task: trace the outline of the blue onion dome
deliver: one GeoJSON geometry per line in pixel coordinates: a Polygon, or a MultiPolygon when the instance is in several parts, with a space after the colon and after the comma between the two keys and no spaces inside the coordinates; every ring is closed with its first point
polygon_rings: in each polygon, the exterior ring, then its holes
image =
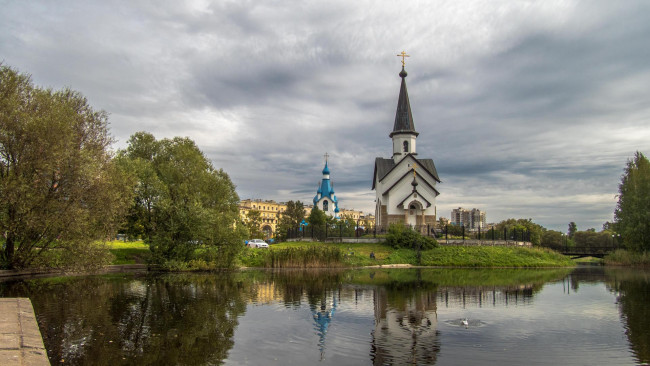
{"type": "Polygon", "coordinates": [[[325,174],[329,175],[330,173],[330,171],[328,167],[328,163],[326,162],[325,166],[322,172],[322,174],[324,174],[325,176],[325,174]]]}
{"type": "Polygon", "coordinates": [[[334,211],[335,213],[339,213],[340,211],[338,207],[336,207],[334,211]]]}

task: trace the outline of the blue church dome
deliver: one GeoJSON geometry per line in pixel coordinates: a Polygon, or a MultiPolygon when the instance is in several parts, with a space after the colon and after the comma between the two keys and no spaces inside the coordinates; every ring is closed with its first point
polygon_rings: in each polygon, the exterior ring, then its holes
{"type": "Polygon", "coordinates": [[[322,172],[322,174],[324,174],[325,176],[325,174],[329,175],[330,174],[330,170],[329,170],[327,161],[326,160],[325,166],[322,172]]]}

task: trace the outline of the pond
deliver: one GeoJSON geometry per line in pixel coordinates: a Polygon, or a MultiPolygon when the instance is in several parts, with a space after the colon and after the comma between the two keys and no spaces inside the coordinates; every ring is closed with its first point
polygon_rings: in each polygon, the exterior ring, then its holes
{"type": "Polygon", "coordinates": [[[0,297],[31,297],[51,363],[79,365],[308,365],[434,365],[518,365],[523,363],[531,365],[633,365],[650,363],[650,271],[580,267],[575,269],[368,269],[333,271],[284,270],[278,271],[247,270],[228,274],[128,274],[97,276],[48,278],[0,282],[0,297]]]}

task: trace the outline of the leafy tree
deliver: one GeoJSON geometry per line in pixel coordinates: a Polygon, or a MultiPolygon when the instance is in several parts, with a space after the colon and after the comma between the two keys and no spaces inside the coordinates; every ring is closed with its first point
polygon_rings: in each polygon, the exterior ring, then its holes
{"type": "Polygon", "coordinates": [[[573,240],[576,247],[585,248],[597,248],[608,247],[613,245],[613,240],[610,232],[595,232],[595,230],[589,229],[585,231],[577,231],[574,236],[573,240]]]}
{"type": "Polygon", "coordinates": [[[533,245],[540,245],[542,236],[544,229],[541,225],[532,222],[532,219],[516,219],[512,218],[510,219],[504,220],[497,224],[496,227],[497,232],[503,232],[505,228],[510,236],[512,232],[518,239],[524,233],[529,236],[530,240],[533,245]]]}
{"type": "Polygon", "coordinates": [[[561,249],[565,246],[563,233],[553,230],[547,230],[543,231],[541,239],[541,246],[557,249],[561,249]]]}
{"type": "MultiPolygon", "coordinates": [[[[445,229],[448,236],[462,236],[464,231],[463,230],[463,226],[459,225],[458,225],[449,224],[444,227],[443,228],[443,234],[445,229]]],[[[465,230],[465,233],[467,234],[470,232],[467,230],[465,230]]]]}
{"type": "Polygon", "coordinates": [[[631,250],[640,252],[650,250],[650,163],[646,157],[641,153],[637,152],[632,160],[628,161],[626,168],[619,187],[619,198],[615,212],[615,217],[616,227],[621,236],[626,247],[631,250]]]}
{"type": "Polygon", "coordinates": [[[568,237],[572,240],[574,236],[577,231],[577,226],[575,222],[570,222],[568,226],[568,237]]]}
{"type": "Polygon", "coordinates": [[[307,220],[308,221],[310,225],[316,226],[320,226],[324,225],[327,221],[327,215],[321,210],[316,206],[314,206],[310,213],[310,214],[307,220]]]}
{"type": "Polygon", "coordinates": [[[357,221],[350,215],[343,215],[336,224],[336,229],[341,233],[343,237],[355,237],[355,232],[357,225],[357,221]]]}
{"type": "Polygon", "coordinates": [[[29,77],[7,66],[0,65],[0,230],[3,234],[0,254],[2,265],[9,268],[20,268],[37,265],[69,266],[80,267],[105,264],[111,255],[94,241],[113,236],[131,199],[129,178],[113,163],[109,147],[112,141],[108,133],[107,112],[94,110],[80,93],[69,89],[55,91],[34,86],[29,77]]]}
{"type": "Polygon", "coordinates": [[[216,170],[191,139],[179,137],[157,141],[150,133],[138,132],[131,137],[127,149],[119,152],[119,162],[138,179],[133,202],[127,222],[127,230],[132,231],[142,230],[145,240],[150,246],[156,260],[162,263],[171,260],[187,261],[194,257],[196,248],[204,248],[211,261],[218,262],[222,265],[230,265],[234,257],[242,247],[241,241],[247,233],[244,225],[235,225],[239,221],[238,204],[239,200],[229,176],[222,170],[216,170]]]}
{"type": "Polygon", "coordinates": [[[249,231],[249,238],[261,238],[263,235],[262,230],[260,229],[262,222],[261,214],[259,210],[251,210],[246,214],[247,218],[246,225],[249,231]]]}
{"type": "Polygon", "coordinates": [[[287,239],[288,231],[291,230],[297,229],[300,225],[304,218],[304,204],[300,201],[288,201],[287,204],[287,208],[281,215],[278,223],[277,234],[280,240],[287,239]]]}

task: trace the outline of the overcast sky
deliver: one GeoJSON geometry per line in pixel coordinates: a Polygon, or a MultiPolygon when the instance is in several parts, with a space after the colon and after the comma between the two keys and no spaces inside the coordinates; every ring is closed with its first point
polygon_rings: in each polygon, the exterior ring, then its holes
{"type": "Polygon", "coordinates": [[[237,186],[239,197],[310,202],[317,189],[326,151],[340,206],[374,213],[375,192],[371,188],[375,157],[391,157],[393,147],[388,136],[393,126],[399,89],[400,52],[406,50],[407,85],[416,129],[418,156],[434,159],[442,183],[438,185],[437,215],[449,218],[452,207],[477,208],[486,211],[489,223],[508,218],[530,218],[548,228],[564,231],[573,220],[581,231],[613,219],[618,185],[626,162],[637,150],[650,155],[650,1],[642,1],[376,1],[118,1],[0,1],[0,61],[31,75],[35,84],[56,89],[68,86],[83,93],[94,107],[110,112],[110,129],[119,150],[136,131],[149,131],[158,138],[186,136],[194,140],[216,166],[225,170],[237,186]]]}

